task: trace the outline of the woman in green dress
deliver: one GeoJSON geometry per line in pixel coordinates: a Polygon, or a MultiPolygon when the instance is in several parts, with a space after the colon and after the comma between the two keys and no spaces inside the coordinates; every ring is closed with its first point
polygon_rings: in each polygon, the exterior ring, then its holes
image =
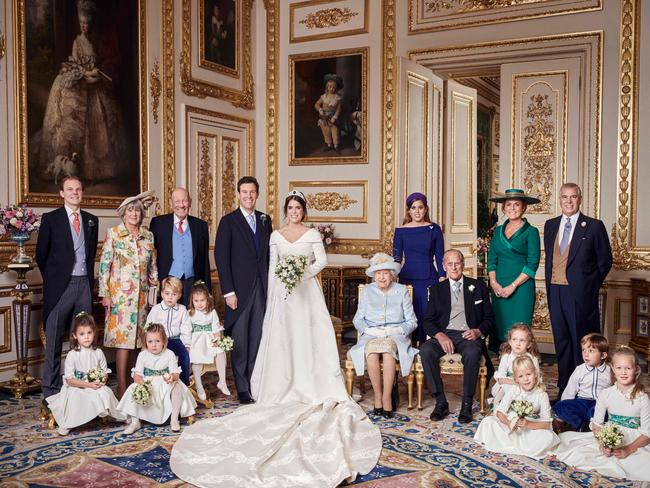
{"type": "Polygon", "coordinates": [[[517,323],[532,325],[532,321],[535,299],[535,276],[540,260],[540,239],[538,229],[523,218],[527,205],[541,202],[536,198],[528,196],[520,189],[508,189],[503,197],[491,198],[493,202],[502,203],[502,209],[507,219],[503,224],[495,229],[488,253],[488,269],[492,294],[492,305],[494,310],[496,326],[491,335],[489,343],[490,349],[498,352],[500,344],[506,341],[510,328],[517,323]]]}

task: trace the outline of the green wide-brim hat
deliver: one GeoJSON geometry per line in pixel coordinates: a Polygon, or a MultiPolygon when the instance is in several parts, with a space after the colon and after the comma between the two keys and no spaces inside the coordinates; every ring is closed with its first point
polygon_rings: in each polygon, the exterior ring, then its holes
{"type": "Polygon", "coordinates": [[[512,189],[507,189],[503,195],[490,198],[490,201],[500,203],[502,203],[508,200],[515,199],[521,200],[528,204],[535,204],[540,203],[539,199],[525,194],[524,190],[514,188],[512,189]]]}

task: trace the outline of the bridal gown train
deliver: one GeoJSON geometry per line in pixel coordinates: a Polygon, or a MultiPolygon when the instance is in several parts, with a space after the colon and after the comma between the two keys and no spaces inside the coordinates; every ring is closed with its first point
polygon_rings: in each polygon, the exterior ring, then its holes
{"type": "Polygon", "coordinates": [[[240,407],[230,415],[201,421],[186,428],[172,449],[170,467],[178,477],[197,486],[226,488],[243,487],[283,488],[288,487],[334,487],[346,479],[370,472],[378,460],[382,445],[379,429],[371,423],[361,408],[346,394],[333,328],[316,275],[326,266],[326,255],[318,231],[310,229],[294,242],[289,242],[276,230],[270,237],[270,263],[268,299],[261,343],[251,381],[255,404],[240,407]],[[284,286],[275,277],[273,271],[279,259],[290,254],[308,256],[311,262],[301,282],[287,298],[284,286]]]}

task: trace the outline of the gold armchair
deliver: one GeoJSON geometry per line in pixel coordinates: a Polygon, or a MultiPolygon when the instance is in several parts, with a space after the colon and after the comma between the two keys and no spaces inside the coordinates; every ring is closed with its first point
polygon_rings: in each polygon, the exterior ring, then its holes
{"type": "MultiPolygon", "coordinates": [[[[352,395],[353,385],[355,374],[354,364],[348,353],[345,364],[346,386],[348,395],[352,395]]],[[[408,404],[407,409],[413,409],[413,388],[414,380],[417,381],[417,373],[414,372],[415,367],[412,367],[407,378],[408,404]]],[[[423,372],[420,375],[420,384],[418,384],[418,390],[421,394],[424,377],[423,372]]],[[[361,298],[361,294],[366,284],[358,284],[358,297],[361,298]]],[[[412,285],[407,285],[408,293],[412,301],[413,293],[413,289],[412,285]]],[[[396,361],[396,373],[399,375],[401,371],[399,361],[396,361]]],[[[357,338],[360,336],[357,333],[357,338]]],[[[363,376],[361,379],[363,383],[363,376]]]]}

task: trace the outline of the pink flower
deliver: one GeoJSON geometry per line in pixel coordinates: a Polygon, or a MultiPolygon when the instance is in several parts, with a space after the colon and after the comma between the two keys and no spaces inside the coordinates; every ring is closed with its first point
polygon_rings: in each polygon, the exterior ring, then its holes
{"type": "Polygon", "coordinates": [[[325,243],[328,245],[330,245],[332,243],[332,239],[328,237],[328,238],[325,239],[325,243]]]}

